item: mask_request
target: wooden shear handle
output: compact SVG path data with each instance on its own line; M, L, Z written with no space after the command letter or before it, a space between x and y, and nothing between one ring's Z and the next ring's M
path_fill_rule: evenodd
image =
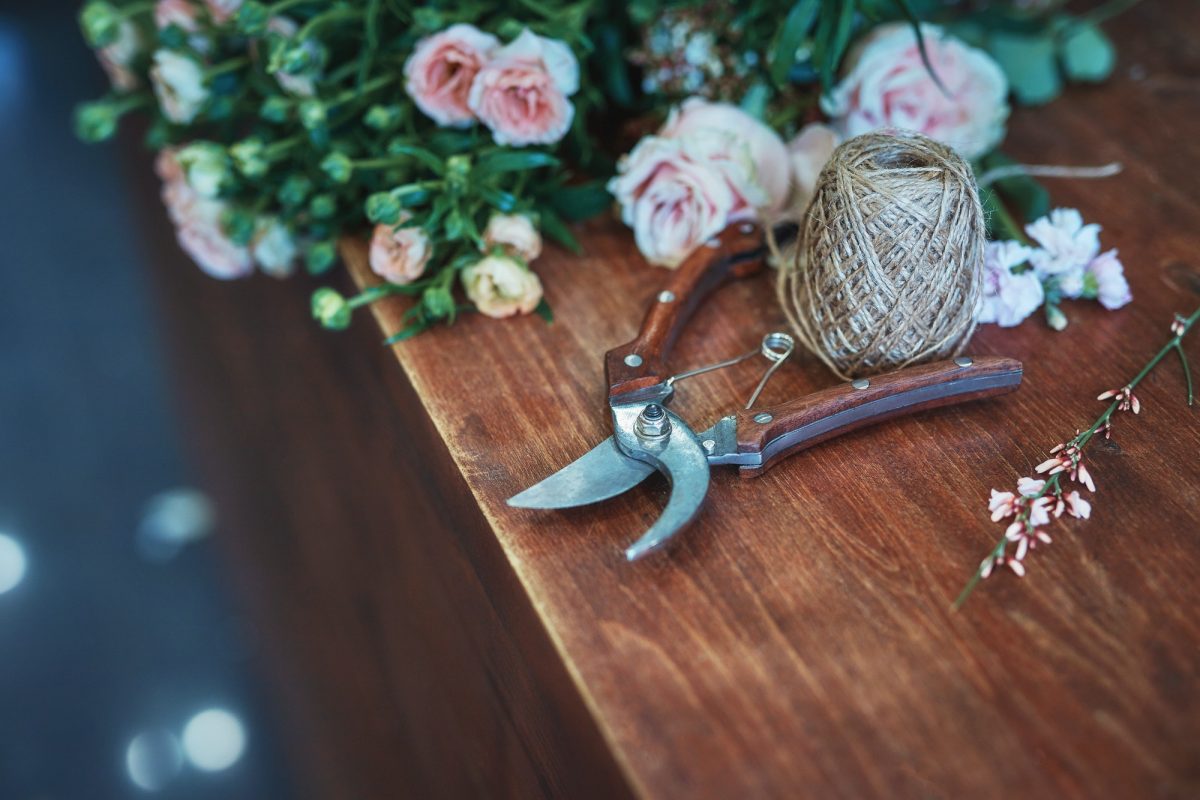
M748 225L734 225L719 236L712 247L705 245L681 264L652 302L635 340L607 352L605 364L610 398L656 385L669 377L665 363L675 342L695 310L709 294L730 279L748 276L761 269L766 252L761 227Z
M762 453L762 465L741 467L743 476L757 476L780 460L796 452L847 432L899 416L948 405L1005 394L1017 390L1022 378L1022 364L1014 359L996 357L962 358L905 368L865 379L832 387L772 408L760 408L737 412L738 451L742 453Z

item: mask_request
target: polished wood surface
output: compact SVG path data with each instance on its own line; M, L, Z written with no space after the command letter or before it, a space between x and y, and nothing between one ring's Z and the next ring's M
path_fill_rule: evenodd
M603 352L630 340L667 274L644 265L627 231L609 220L581 226L582 258L552 250L536 263L557 321L529 317L501 322L471 315L387 351L376 343L401 325L404 300L380 304L347 335L321 334L305 318L306 285L216 284L178 265L161 278L166 315L203 465L231 527L221 540L278 668L282 704L315 796L607 796L627 792L647 797L1194 797L1200 794L1200 413L1186 406L1179 364L1168 360L1143 383L1141 415L1119 417L1114 437L1089 452L1098 489L1091 520L1055 522L1052 545L1037 548L1026 578L992 576L958 614L949 604L1002 530L986 514L989 488L1010 488L1056 444L1099 414L1098 392L1124 383L1166 339L1172 314L1200 305L1200 9L1195 4L1143 2L1111 27L1121 47L1118 73L1104 87L1076 87L1048 108L1015 112L1007 148L1019 161L1059 164L1123 162L1124 174L1104 181L1053 181L1055 203L1079 207L1125 262L1136 301L1115 313L1088 302L1066 305L1071 327L1057 334L1035 318L1015 330L984 326L970 351L1024 362L1024 386L1004 397L922 413L845 435L784 461L754 482L717 471L704 512L669 552L629 565L621 551L656 518L669 489L659 478L598 506L554 513L511 509L504 501L609 435ZM784 323L766 275L729 284L698 309L668 362L678 370L745 352ZM751 362L682 383L672 408L699 427L738 407L762 372ZM778 372L760 402L774 405L839 383L814 359L797 359ZM355 255L348 259L360 284L371 279Z

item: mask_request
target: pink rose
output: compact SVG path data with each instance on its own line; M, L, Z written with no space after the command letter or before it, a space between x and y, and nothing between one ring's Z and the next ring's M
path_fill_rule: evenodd
M651 263L675 268L695 250L725 227L739 201L723 173L707 163L693 161L685 152L680 141L652 136L645 138L619 162L617 176L610 180L608 189L620 203L623 223L633 227L638 248Z
M187 33L196 33L199 28L199 10L190 0L157 0L154 9L154 18L157 29L162 30L172 25Z
M491 130L495 142L506 147L556 143L565 135L574 117L574 107L567 98L579 89L579 67L574 55L564 43L541 37L526 29L516 39L496 52L495 58L484 66L475 77L468 98L469 109Z
M980 323L995 323L1003 327L1011 327L1020 323L1041 305L1044 299L1044 291L1038 275L1030 268L1019 274L1012 272L1013 268L1024 264L1031 256L1031 249L1014 241L1000 241L987 243L983 273L983 290L975 319Z
M135 25L126 19L119 24L117 40L97 50L97 58L115 90L119 92L128 92L139 87L140 80L131 67L133 61L140 54L143 44L142 36Z
M461 278L466 294L482 314L495 318L505 318L519 313L528 314L537 307L543 296L542 285L536 274L516 260L504 255L490 255L464 269Z
M723 173L736 196L736 206L728 221L755 218L763 211L772 212L780 210L789 193L788 156L786 147L778 135L765 124L739 108L726 103L712 103L700 98L689 98L672 111L658 136L681 141L691 157L698 161L706 161Z
M418 226L402 227L407 220L407 215L400 220L400 227L384 224L375 225L369 251L369 263L372 270L387 281L397 284L409 284L420 277L432 255L432 244L426 232Z
M176 228L176 237L181 247L204 272L217 279L228 279L244 277L253 271L254 263L250 248L236 244L221 230L220 219L227 207L223 201L203 197L188 185L183 169L178 160L174 149L168 148L160 152L156 160L156 170L163 182L162 197L169 216Z
M511 254L519 257L527 263L536 259L542 252L542 238L529 217L521 214L509 215L496 213L491 216L483 233L483 239L486 248L498 247Z
M807 124L787 145L792 185L791 205L801 214L814 194L819 175L842 140L840 135L830 126L820 123Z
M912 129L953 147L968 160L986 153L1002 140L1009 110L1007 103L1008 84L1003 72L989 55L946 34L933 24L920 27L930 61L946 92L935 83L922 60L916 36L909 24L900 22L879 25L853 49L846 60L842 80L821 102L823 110L834 120L835 127L847 138L882 128Z
M1093 278L1096 284L1097 299L1106 309L1114 310L1123 306L1132 300L1131 290L1124 274L1123 266L1118 257L1116 249L1100 254L1088 264L1086 271L1088 277Z
M204 0L204 3L213 21L219 24L226 22L233 17L243 4L243 0Z
M499 40L469 24L456 24L432 36L420 40L405 64L406 91L422 111L441 126L466 127L475 121L475 115L467 105L472 85L477 75L499 45Z

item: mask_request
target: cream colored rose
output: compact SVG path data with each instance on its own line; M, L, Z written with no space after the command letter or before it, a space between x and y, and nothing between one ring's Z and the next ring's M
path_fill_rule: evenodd
M463 270L461 278L464 289L468 297L482 314L495 318L505 318L519 313L528 314L537 307L543 296L542 285L536 274L511 257L500 255L490 255Z
M209 98L209 92L205 85L203 70L200 64L193 59L170 50L160 49L154 53L150 75L154 90L163 113L170 121L181 124L192 122Z
M405 284L413 282L422 275L432 255L432 243L424 230L416 226L400 227L384 224L375 226L369 250L369 263L372 271L392 283ZM400 221L401 226L408 220L406 214Z
M527 263L536 259L542 252L542 238L528 216L497 214L491 216L483 234L484 243L487 248L500 247L511 254L520 257Z
M298 254L296 243L290 231L280 220L272 218L262 218L258 222L254 239L251 244L251 252L254 259L266 274L276 277L285 277L291 274Z
M845 62L843 79L821 102L823 110L832 118L838 131L847 138L882 128L912 129L955 148L964 158L973 159L988 152L1003 139L1009 108L1007 104L1008 84L1003 72L990 56L943 32L938 26L922 25L921 29L929 59L945 90L936 84L924 64L915 33L909 24L900 22L878 26L853 49Z

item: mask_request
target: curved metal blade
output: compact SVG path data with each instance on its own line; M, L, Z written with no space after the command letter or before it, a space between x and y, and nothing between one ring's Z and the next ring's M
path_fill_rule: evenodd
M508 499L508 506L536 509L560 509L584 505L611 498L637 485L655 470L655 466L626 456L617 446L614 438L610 436L590 451L538 483Z
M639 440L633 432L633 424L640 407L631 411L627 408L614 407L614 421L618 436L630 455L652 464L667 477L671 486L671 493L667 504L659 518L640 538L626 549L625 554L629 561L634 561L663 548L673 537L696 517L702 505L708 489L710 471L707 456L697 437L681 418L668 411L672 426L671 435L665 442L649 444Z

